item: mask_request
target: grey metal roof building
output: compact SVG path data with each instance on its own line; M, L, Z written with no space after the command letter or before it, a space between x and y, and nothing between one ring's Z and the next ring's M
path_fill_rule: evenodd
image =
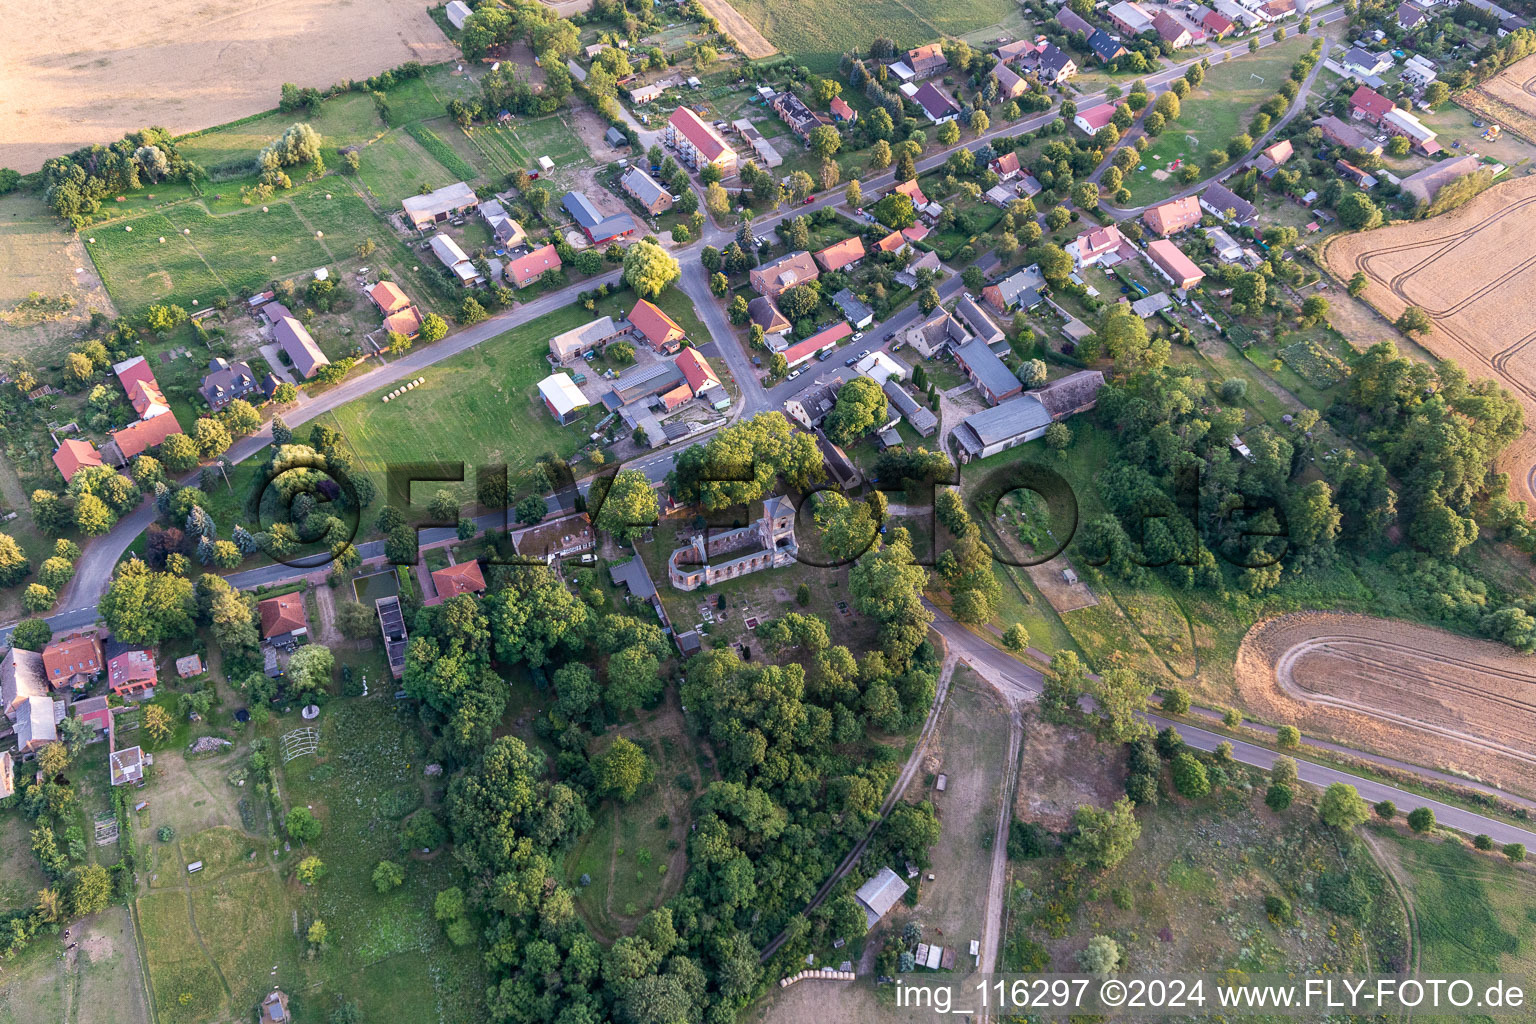
M921 436L928 437L937 429L938 419L928 407L921 404L892 378L888 378L881 387L891 405Z
M974 336L980 339L988 345L1004 340L1004 335L1001 329L971 296L965 295L956 303L955 313Z
M855 894L855 899L865 911L867 928L873 927L904 895L909 887L890 867L882 867L878 873L859 887Z
M833 296L832 302L843 312L846 319L856 328L861 329L868 326L873 322L874 316L873 310L866 304L853 295L850 289L844 288Z
M1231 210L1235 213L1234 222L1240 224L1247 222L1255 216L1256 210L1253 204L1237 195L1218 181L1207 187L1200 197L1200 205L1210 212L1225 219L1227 210Z
M1022 386L1015 376L983 340L974 338L954 350L957 360L975 385L981 390L988 401L994 405L1022 391Z
M953 435L960 447L960 457L963 462L986 457L1042 436L1053 421L1050 413L1037 397L1030 393L968 417L956 428Z
M583 193L571 191L566 193L562 200L562 207L583 227L590 228L595 226L603 220L603 216Z

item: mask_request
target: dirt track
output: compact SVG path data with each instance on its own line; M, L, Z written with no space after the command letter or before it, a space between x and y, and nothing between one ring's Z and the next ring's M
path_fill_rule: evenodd
M0 71L0 164L26 172L39 168L46 159L92 143L110 143L128 130L158 124L179 133L204 128L275 107L282 82L324 88L344 79L365 77L412 59L439 63L457 52L428 15L425 0L273 0L255 5L213 0L190 6L165 0L105 7L90 0L59 0L55 3L7 4L8 53Z
M1527 312L1536 305L1536 233L1529 229L1536 212L1536 175L1498 184L1452 212L1426 221L1404 222L1374 231L1334 236L1319 256L1342 282L1359 272L1369 281L1361 298L1393 321L1411 304L1426 310L1435 326L1420 342L1437 357L1459 361L1474 378L1493 376L1523 404L1528 424L1536 424L1536 335ZM1528 432L1510 448L1500 467L1510 472L1515 499L1536 500L1536 436Z
M1536 792L1536 659L1491 642L1469 639L1432 628L1351 614L1295 613L1255 624L1241 643L1236 661L1236 678L1247 708L1272 721L1295 723L1305 731L1433 767L1459 772L1514 791Z

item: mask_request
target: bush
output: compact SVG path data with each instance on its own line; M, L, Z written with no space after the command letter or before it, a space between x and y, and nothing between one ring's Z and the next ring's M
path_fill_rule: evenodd
M1389 800L1383 800L1374 805L1373 810L1377 816L1386 821L1390 821L1394 819L1396 814L1396 808L1394 803Z
M1179 715L1187 713L1189 709L1190 703L1187 693L1179 687L1169 687L1162 692L1162 709L1165 713Z
M1284 896L1276 894L1266 895L1264 903L1266 913L1270 920L1278 924L1290 922L1293 916L1293 910L1289 900Z
M1363 919L1368 915L1372 902L1372 898L1363 880L1349 871L1328 870L1319 877L1317 887L1319 903L1326 908L1342 915Z
M1158 733L1155 743L1158 754L1165 759L1171 759L1185 748L1184 742L1175 728L1170 726L1164 728Z
M1486 834L1479 834L1473 838L1473 844L1475 848L1481 851L1489 851L1493 849L1494 845L1492 838Z
M1407 823L1414 832L1423 833L1431 831L1435 825L1435 816L1433 810L1427 807L1420 807L1409 813L1407 817Z
M1266 792L1265 801L1269 808L1277 812L1286 810L1292 803L1294 799L1294 792L1290 785L1277 782L1271 784Z
M1035 859L1046 855L1054 844L1052 834L1037 823L1014 820L1010 825L1007 847L1007 854L1010 859L1020 860Z
M1180 794L1191 799L1198 799L1211 793L1211 785L1204 765L1193 755L1187 752L1181 752L1172 757L1172 776L1175 787Z
M1299 747L1301 737L1298 729L1291 725L1284 725L1277 728L1276 739L1277 745L1283 749L1294 749Z
M1520 862L1525 860L1527 851L1525 844L1519 843L1509 843L1504 846L1502 851L1507 858L1513 862Z

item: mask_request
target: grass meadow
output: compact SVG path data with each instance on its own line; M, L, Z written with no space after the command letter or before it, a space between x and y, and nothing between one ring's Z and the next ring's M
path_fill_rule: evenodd
M319 751L279 765L278 777L285 808L308 806L325 826L316 843L285 850L281 838L261 837L233 827L218 826L178 836L156 861L149 891L137 900L137 916L158 1020L165 1024L247 1019L264 992L277 983L295 999L295 1018L319 1020L344 999L357 1002L364 1020L475 1022L481 1018L483 986L476 949L451 947L431 913L436 893L452 884L447 857L403 855L398 846L399 821L423 807L436 808L442 793L422 772L428 759L413 716L402 717L385 697L330 701L318 723L322 734ZM377 893L370 875L383 858L405 867L406 883L386 894ZM290 877L294 863L311 853L321 858L327 873L311 888ZM314 920L324 921L329 931L325 949L309 956L305 934ZM262 731L276 749L278 736L300 724L296 715L271 721ZM186 875L184 864L201 859L202 871Z
M1161 182L1153 177L1154 172L1166 169L1176 160L1198 161L1203 168L1212 151L1221 149L1235 135L1245 130L1256 108L1276 92L1294 62L1310 47L1310 38L1296 35L1277 44L1212 66L1200 87L1192 91L1182 104L1182 116L1155 139L1150 139L1139 169L1126 176L1124 185L1132 191L1134 205L1164 199L1184 187L1175 172Z
M1004 0L956 0L947 4L932 0L870 0L857 6L857 17L847 3L808 4L791 0L749 0L733 5L781 51L794 54L799 62L815 71L826 72L836 67L840 53L863 51L869 44L869 26L878 25L882 34L894 39L899 47L912 47L947 35L959 35L999 23L1015 12L1015 5Z
M380 400L385 389L355 400L328 414L323 420L345 436L361 468L372 474L381 495L385 494L385 466L392 461L465 462L467 477L472 477L474 466L504 463L523 468L548 451L568 458L584 441L597 417L591 413L581 422L562 427L552 419L538 397L536 383L548 375L548 339L606 313L620 319L632 309L636 298L628 289L622 289L601 302L595 313L574 304L512 329L424 371L425 383L387 404ZM686 296L674 288L658 303L695 338L707 337Z

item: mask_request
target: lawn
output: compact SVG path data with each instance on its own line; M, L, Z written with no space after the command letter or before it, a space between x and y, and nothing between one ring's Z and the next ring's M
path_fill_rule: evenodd
M947 4L933 0L868 0L855 6L845 3L808 4L794 0L750 0L734 5L781 51L795 55L799 63L824 74L835 69L841 53L866 51L873 26L879 26L880 33L895 40L899 48L913 47L947 35L961 34L1000 23L1011 16L1017 7L1003 0L956 0Z
M385 493L385 467L395 461L463 462L470 480L475 466L506 464L520 471L546 452L568 456L583 444L598 415L595 411L579 423L563 426L554 421L538 397L536 383L550 373L546 357L549 337L586 323L596 315L626 316L635 303L633 293L624 288L604 299L595 315L574 304L515 328L425 371L426 381L406 395L386 403L380 401L383 391L360 398L328 414L324 421L344 434L362 467L373 474L381 495ZM695 338L708 337L681 291L672 290L658 303Z
M405 197L418 194L424 189L435 189L461 180L404 130L396 129L361 152L359 177L369 191L381 205L392 209Z
M178 142L178 150L187 158L208 169L217 182L223 173L235 170L242 160L254 163L257 152L296 122L306 122L322 135L330 148L362 144L377 136L384 130L371 99L363 93L347 93L328 100L312 113L275 111L255 119L245 120L185 137Z
M1310 47L1309 38L1296 35L1275 45L1212 66L1201 85L1182 102L1182 117L1149 144L1140 167L1125 178L1125 185L1132 191L1134 205L1161 200L1183 187L1176 172L1159 182L1152 173L1166 169L1177 160L1200 161L1203 168L1211 152L1224 147L1229 139L1246 129L1254 109L1276 92L1292 64Z

